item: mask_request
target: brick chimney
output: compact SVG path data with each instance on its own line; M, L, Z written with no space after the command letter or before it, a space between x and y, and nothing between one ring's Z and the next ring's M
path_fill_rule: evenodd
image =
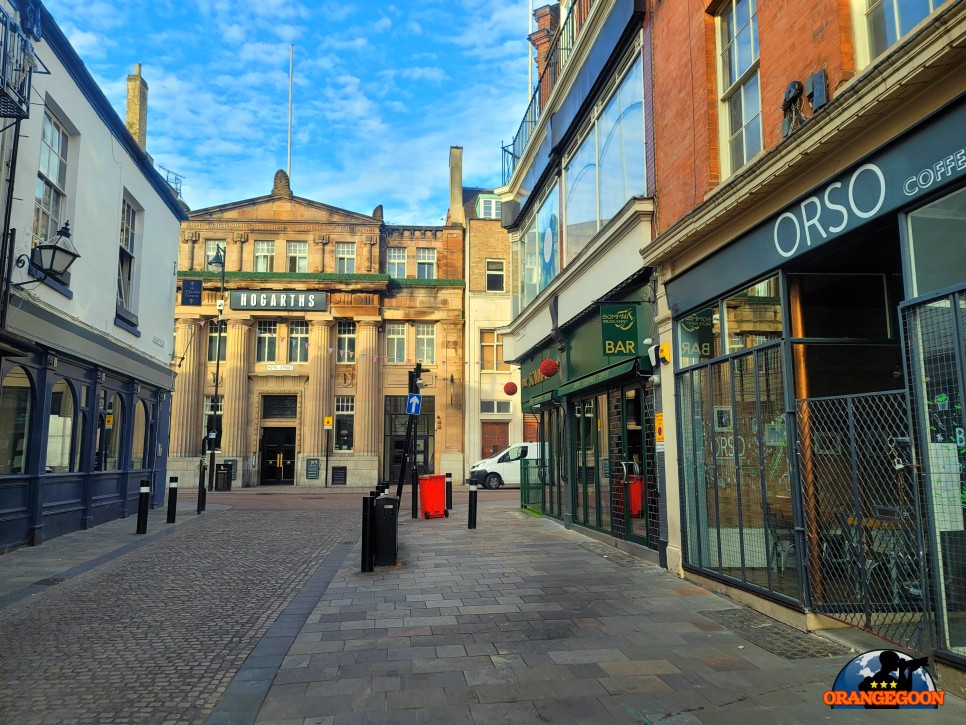
M551 43L559 28L560 20L560 3L556 3L538 8L534 12L534 17L538 29L528 36L530 42L536 50L537 78L542 74L546 66Z
M462 170L463 148L459 146L451 146L449 159L450 179L450 192L448 224L465 226L465 217L463 207L463 196L462 191L463 177Z
M146 151L147 112L148 92L148 86L141 75L141 64L137 63L133 74L127 76L127 93L126 126L132 136L141 148Z

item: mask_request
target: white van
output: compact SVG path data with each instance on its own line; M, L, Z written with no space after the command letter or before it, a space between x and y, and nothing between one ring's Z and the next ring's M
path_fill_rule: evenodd
M471 467L469 476L472 482L489 489L495 489L505 485L519 486L521 482L521 461L525 459L532 461L539 461L541 445L539 442L524 442L512 444L507 448L490 457L477 462Z

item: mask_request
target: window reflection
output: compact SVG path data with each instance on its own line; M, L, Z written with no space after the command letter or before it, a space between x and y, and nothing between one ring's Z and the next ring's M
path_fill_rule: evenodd
M59 379L51 390L51 405L48 429L46 460L46 471L51 472L65 472L73 470L71 452L73 442L75 438L75 405L73 391L64 379Z
M779 295L779 281L777 277L773 277L756 284L725 300L725 331L728 353L755 347L782 338L782 318L781 301Z
M32 396L30 380L23 368L15 367L4 376L0 393L0 474L16 474L25 472L28 437L32 404Z

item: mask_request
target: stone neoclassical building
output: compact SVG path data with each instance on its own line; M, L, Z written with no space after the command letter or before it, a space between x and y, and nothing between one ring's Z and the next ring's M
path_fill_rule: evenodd
M274 484L371 486L393 478L394 466L400 463L406 428L407 372L422 362L423 398L416 443L417 461L427 472L454 472L458 479L463 466L463 229L449 226L399 226L384 224L381 205L368 216L292 195L288 175L279 170L271 194L194 211L182 225L173 367L177 375L173 397L170 471L196 481L206 430L219 429L218 462L232 462L234 486ZM221 292L221 273L209 267L218 247L225 250L224 296ZM225 300L220 321L216 302Z

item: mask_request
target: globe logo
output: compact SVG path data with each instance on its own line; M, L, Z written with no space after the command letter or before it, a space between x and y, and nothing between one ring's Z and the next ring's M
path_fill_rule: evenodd
M846 664L839 673L832 688L823 694L823 702L834 709L934 709L944 704L945 691L938 691L931 676L926 667L929 658L914 658L904 653L892 650L874 650L859 655Z

